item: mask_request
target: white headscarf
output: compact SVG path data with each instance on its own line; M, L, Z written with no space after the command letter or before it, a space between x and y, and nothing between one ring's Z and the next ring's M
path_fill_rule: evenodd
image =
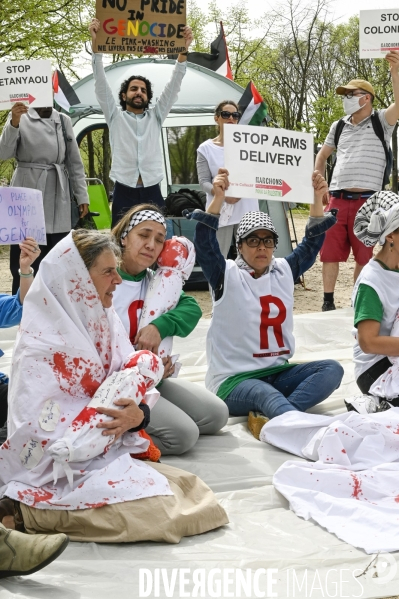
M354 223L354 233L362 243L368 247L374 247L378 241L380 245L384 245L386 236L399 228L399 198L397 194L389 191L381 191L372 195L357 212Z
M125 359L132 351L132 346L120 320L113 308L104 309L99 296L73 240L71 233L58 244L42 262L38 273L25 299L22 319L14 350L9 392L9 438L0 449L0 479L3 485L1 491L10 497L38 508L67 509L82 509L144 497L171 493L166 479L145 464L131 458L127 445L111 446L107 453L70 467L79 471L76 480L77 486L72 492L65 476L53 484L53 462L46 449L63 436L68 427L87 404L105 378L120 369ZM118 485L111 489L108 480L118 481Z

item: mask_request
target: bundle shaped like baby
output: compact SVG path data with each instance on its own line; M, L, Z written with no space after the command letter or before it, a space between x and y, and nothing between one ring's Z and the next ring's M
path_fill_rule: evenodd
M142 350L133 353L128 356L119 372L115 372L104 380L88 404L76 417L66 431L63 437L51 445L46 451L54 461L53 471L55 484L59 478L66 475L69 483L73 488L73 471L69 463L86 461L107 452L114 439L114 435L108 436L102 435L103 429L96 426L99 422L110 420L111 417L98 413L97 408L107 408L122 409L123 406L114 405L115 401L122 398L132 399L137 405L145 399L151 410L159 397L159 393L146 394L158 384L162 378L164 370L162 360L150 351ZM115 442L127 445L131 454L140 453L148 449L149 441L137 433L126 433Z
M188 279L193 269L195 262L195 251L193 243L186 238L175 236L165 242L163 249L157 260L158 268L149 284L142 311L139 326L140 329L149 324L155 319L161 315L176 307L179 301L184 282ZM171 355L173 343L173 337L167 337L162 340L157 354L161 357L166 357Z

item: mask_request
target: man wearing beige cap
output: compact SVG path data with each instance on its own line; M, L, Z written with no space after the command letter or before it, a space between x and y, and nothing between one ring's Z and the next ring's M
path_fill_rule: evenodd
M335 310L334 291L339 271L339 262L346 262L352 249L355 261L354 278L355 282L363 266L372 258L372 248L367 248L356 237L353 232L354 219L358 210L368 197L383 188L389 146L394 127L399 117L399 51L390 51L386 57L390 66L395 102L386 109L374 111L372 104L376 93L371 84L364 80L356 79L336 89L336 93L343 96L343 105L346 117L333 123L324 144L316 157L315 169L324 174L327 158L336 150L337 155L330 183L330 193L326 210L338 209L338 223L326 233L326 237L320 253L323 277L324 297L322 311Z

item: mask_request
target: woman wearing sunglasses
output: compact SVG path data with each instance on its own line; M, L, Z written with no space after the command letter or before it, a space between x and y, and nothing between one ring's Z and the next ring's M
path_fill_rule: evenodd
M213 199L206 211L196 210L189 217L198 221L194 241L198 261L213 291L214 297L213 314L207 338L207 353L208 369L205 380L206 387L225 401L231 416L249 415L249 428L257 439L263 425L270 419L289 411L305 411L327 398L340 385L343 374L342 366L332 359L299 364L289 362L295 351L293 328L294 281L312 266L321 247L327 230L336 223L335 213L323 213L322 197L328 190L326 181L318 171L313 172L314 202L310 207L310 216L302 242L285 258L275 258L273 254L278 242L278 234L269 216L261 211L246 213L239 222L236 238L238 256L235 261L224 259L217 243L218 220L229 185L227 171L221 168L213 183Z
M214 119L218 126L219 132L217 136L213 139L208 139L199 146L197 152L197 165L198 179L202 189L207 195L207 208L213 199L213 188L212 183L220 168L224 168L224 125L237 125L241 117L237 104L233 101L229 100L223 100L215 109ZM254 199L226 197L219 222L219 228L217 232L217 237L221 253L226 258L229 251L234 233L241 218L246 212L259 210L258 200Z

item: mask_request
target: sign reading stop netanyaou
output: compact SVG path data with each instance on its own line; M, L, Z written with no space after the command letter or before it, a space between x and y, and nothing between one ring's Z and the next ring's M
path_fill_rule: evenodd
M53 99L51 69L51 62L48 60L22 60L24 61L0 62L0 110L10 109L17 102L22 102L28 106L37 107L46 107L53 106Z
M312 182L312 174L314 169L313 146L313 138L311 134L286 130L246 125L225 125L224 130L224 145L225 167L229 172L229 183L228 196L292 202L299 203L313 203L314 197Z

